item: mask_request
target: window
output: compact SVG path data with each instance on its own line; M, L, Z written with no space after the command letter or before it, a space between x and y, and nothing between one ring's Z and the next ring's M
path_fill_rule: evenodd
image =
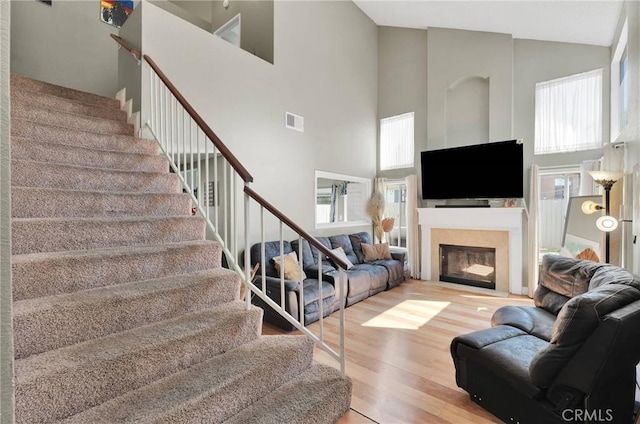
M394 218L394 227L387 237L387 241L390 246L407 248L407 209L406 205L407 185L405 180L391 181L386 184L385 193L386 206L384 216Z
M602 148L602 69L596 70L536 84L535 93L535 154L544 154L576 151Z
M414 166L414 111L406 114L381 119L380 124L380 169L383 170L412 167Z
M627 48L625 48L620 61L619 70L619 75L618 98L619 103L618 108L618 114L619 128L623 129L626 125L628 121L628 80L627 76L628 72L628 65Z

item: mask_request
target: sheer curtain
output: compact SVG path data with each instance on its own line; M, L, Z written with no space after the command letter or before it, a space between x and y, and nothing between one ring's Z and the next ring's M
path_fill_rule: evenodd
M411 175L406 178L406 185L407 191L406 196L407 218L407 248L408 264L411 277L416 279L420 278L420 261L418 223L418 210L417 175Z
M539 218L538 214L539 202L539 166L532 163L530 171L530 180L529 201L527 206L528 216L528 294L532 299L538 284L539 265Z
M602 69L596 70L536 84L535 93L535 154L555 153L590 149L602 147Z

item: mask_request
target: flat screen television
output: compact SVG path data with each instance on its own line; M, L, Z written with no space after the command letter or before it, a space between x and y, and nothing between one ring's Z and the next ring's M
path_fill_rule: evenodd
M422 187L422 199L484 199L507 198L520 198L524 197L523 156L523 143L516 140L510 140L474 145L426 151L421 152Z

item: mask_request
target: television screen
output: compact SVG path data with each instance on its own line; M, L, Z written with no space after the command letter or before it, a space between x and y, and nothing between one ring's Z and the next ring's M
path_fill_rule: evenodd
M523 160L523 144L516 140L511 140L468 146L426 151L421 152L422 187L422 199L481 199L504 198L520 198L524 197Z

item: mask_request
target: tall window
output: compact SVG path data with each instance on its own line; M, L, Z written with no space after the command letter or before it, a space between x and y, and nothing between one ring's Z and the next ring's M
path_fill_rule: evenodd
M576 151L594 149L602 147L602 69L596 70L536 84L535 93L535 154L543 154Z
M404 114L382 119L380 121L380 169L384 170L411 167L414 165L414 112Z
M611 64L611 73L610 108L611 116L610 121L611 141L616 141L628 122L629 92L628 61L628 51L627 47L628 39L628 22L625 20L617 43L613 52L613 58Z

